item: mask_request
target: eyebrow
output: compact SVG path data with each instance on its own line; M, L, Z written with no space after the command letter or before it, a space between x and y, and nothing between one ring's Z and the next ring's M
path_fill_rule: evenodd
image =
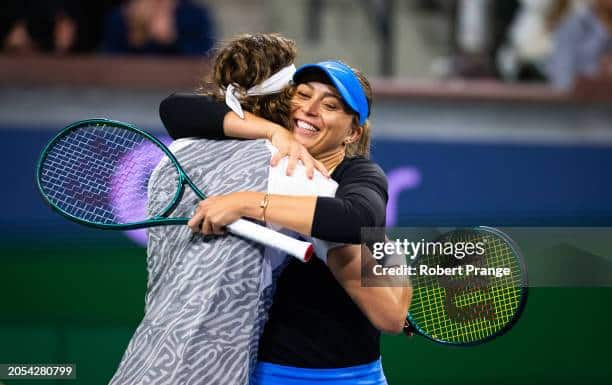
M337 99L341 102L343 101L340 95L337 91L335 92L329 92L327 91L323 93L323 98L328 97L333 97ZM315 88L314 87L307 83L300 83L310 88L311 90Z
M326 92L323 94L323 98L328 97L333 97L341 101L341 99L340 95L336 93Z

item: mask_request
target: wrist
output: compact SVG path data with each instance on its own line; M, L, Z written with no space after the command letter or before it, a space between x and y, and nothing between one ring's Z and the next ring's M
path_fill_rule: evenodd
M270 140L271 142L274 136L277 131L277 129L274 124L270 124L266 129L266 139Z
M266 194L261 192L244 192L240 198L242 203L240 208L241 216L250 218L260 220L262 216L262 212L261 203L264 199Z
M279 125L274 123L270 123L266 130L267 130L266 137L268 140L273 141L274 137L279 135L280 134L281 136L288 131L283 127Z
M270 193L266 193L265 195L264 193L264 197L260 203L259 208L260 206L261 212L261 218L260 220L265 223L266 222L267 222L266 216L267 208L269 203L270 197Z

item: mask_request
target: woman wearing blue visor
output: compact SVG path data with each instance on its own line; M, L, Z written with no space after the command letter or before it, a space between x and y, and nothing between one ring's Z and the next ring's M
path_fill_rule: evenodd
M229 137L250 138L267 138L281 148L307 151L331 173L331 177L339 184L335 197L267 195L259 192L239 192L202 201L189 225L194 229L208 234L220 232L221 227L240 217L261 219L261 202L267 200L265 211L266 221L307 235L334 242L354 244L361 244L361 227L384 227L387 196L386 179L381 169L369 160L371 89L367 80L361 73L338 61L325 61L300 67L293 76L293 83L284 92L291 98L290 125L287 129L242 110L235 112L205 96L175 94L162 102L160 113L166 127L174 139L195 136L221 139ZM358 306L330 270L339 271L336 265L346 262L330 258L327 265L317 258L306 264L291 260L278 279L276 293L259 347L258 365L251 383L264 385L285 384L289 385L308 384L386 384L380 360L380 330L397 334L402 328L401 316L389 321L371 322L363 308L376 308L392 302L407 309L410 297L407 288L389 288L388 295L363 295Z

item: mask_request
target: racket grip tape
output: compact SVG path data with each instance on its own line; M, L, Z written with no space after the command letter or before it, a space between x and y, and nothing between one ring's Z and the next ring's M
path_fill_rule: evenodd
M241 219L225 227L232 233L254 241L283 251L290 255L295 257L304 262L308 262L311 258L314 251L312 244L308 242L301 241L250 221Z

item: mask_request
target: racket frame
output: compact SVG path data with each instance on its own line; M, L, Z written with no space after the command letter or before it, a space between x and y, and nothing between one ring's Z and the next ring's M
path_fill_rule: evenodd
M183 197L185 183L190 187L200 199L206 199L206 195L197 187L184 171L176 158L164 144L153 136L131 124L104 118L95 118L74 122L57 133L45 147L37 163L36 172L37 186L43 198L54 211L72 221L88 226L102 229L125 230L137 229L163 225L182 225L188 222L189 218L174 217L169 219L167 215L174 210ZM44 192L40 178L43 164L48 154L48 150L60 139L79 127L87 125L108 125L130 130L152 141L172 162L178 174L178 186L172 201L159 215L141 221L125 224L107 224L91 222L78 218L62 209L49 200ZM281 250L303 262L308 262L314 253L314 246L309 242L301 241L290 237L286 235L244 219L240 219L226 226L231 233Z
M157 226L162 225L177 225L186 224L190 218L179 217L169 218L166 216L174 210L180 201L184 193L184 188L186 184L191 188L200 199L206 199L206 195L193 183L183 170L175 156L171 152L160 140L144 131L130 124L113 120L102 118L95 118L74 122L63 129L50 140L43 150L37 163L36 172L36 179L38 188L45 201L54 211L72 221L88 226L102 229L125 230L137 229ZM107 224L95 222L91 222L75 216L62 209L51 201L45 193L41 181L41 175L43 164L47 157L49 149L53 147L58 141L73 131L81 127L92 125L99 125L112 126L133 131L154 143L171 161L176 169L178 174L178 184L174 197L167 207L163 209L160 214L142 221L135 222L127 224Z
M501 231L495 228L487 226L477 226L473 230L488 232L503 239L512 250L519 263L521 274L522 286L521 284L520 302L515 312L510 320L497 332L484 338L474 341L465 343L448 341L432 337L423 331L416 323L409 312L406 319L406 325L403 330L405 334L415 333L434 342L449 346L466 347L471 347L483 344L503 335L509 331L514 326L521 316L525 308L528 296L528 274L525 262L520 250L514 241L507 235Z

